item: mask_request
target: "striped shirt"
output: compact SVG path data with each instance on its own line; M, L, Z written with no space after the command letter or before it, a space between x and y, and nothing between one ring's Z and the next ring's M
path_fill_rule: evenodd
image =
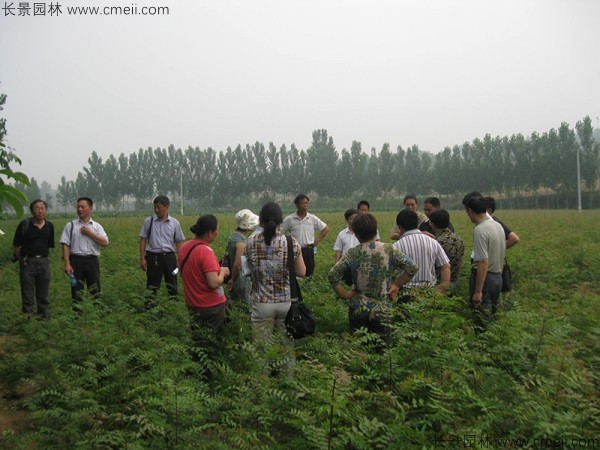
M399 249L413 260L419 268L416 274L412 279L405 287L412 288L427 286L433 286L437 283L436 271L435 269L449 263L449 259L440 244L434 239L429 237L417 230L411 230L404 233L394 246Z
M74 255L93 256L99 256L101 246L89 237L81 233L81 229L84 225L84 222L80 219L76 219L66 224L61 235L60 243L70 246L70 254ZM107 239L108 244L108 237L100 223L94 221L90 218L89 222L85 226L91 227L95 234Z

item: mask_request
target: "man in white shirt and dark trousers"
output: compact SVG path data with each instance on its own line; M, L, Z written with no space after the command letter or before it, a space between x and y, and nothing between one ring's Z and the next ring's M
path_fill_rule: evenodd
M298 194L294 201L297 211L293 214L286 216L279 230L284 234L288 231L299 243L302 249L302 253L306 267L306 277L311 277L314 271L315 265L315 252L318 245L329 231L327 224L314 215L309 213L308 214L309 198L306 194ZM319 235L315 238L315 231L320 231Z
M99 297L101 289L100 284L100 271L98 257L100 253L100 248L108 246L109 242L108 237L101 224L92 220L93 202L90 197L80 197L77 201L77 212L79 219L68 222L64 228L60 240L63 250L64 272L73 280L71 284L71 295L74 302L73 307L77 310L76 303L80 301L80 293L86 284L88 289L95 299Z
M154 302L163 278L168 292L171 297L175 298L178 292L177 279L177 254L185 238L179 220L169 215L170 201L166 195L159 195L153 200L154 210L156 214L145 219L139 234L140 240L140 268L147 273L147 287L149 294L145 300L146 308L150 308Z

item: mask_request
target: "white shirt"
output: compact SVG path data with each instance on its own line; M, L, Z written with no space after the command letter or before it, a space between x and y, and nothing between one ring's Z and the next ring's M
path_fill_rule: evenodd
M59 243L68 245L70 248L70 254L89 256L91 255L98 256L100 255L100 245L98 244L88 236L82 234L81 229L84 223L80 218L67 223L64 228ZM94 221L90 218L87 226L91 227L95 234L107 239L108 244L108 237L103 228L99 223Z
M346 228L339 232L337 237L333 248L335 252L339 251L343 254L345 253L350 249L360 244L354 233L349 230L349 228Z
M299 243L303 247L314 244L315 231L322 231L327 225L327 224L314 215L309 213L302 219L298 217L297 213L295 213L287 216L284 220L280 228L281 234L290 231L290 233Z

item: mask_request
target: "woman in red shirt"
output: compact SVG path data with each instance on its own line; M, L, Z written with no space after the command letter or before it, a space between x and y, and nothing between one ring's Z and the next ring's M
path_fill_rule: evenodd
M192 330L193 334L208 324L216 334L222 330L225 319L225 308L226 298L222 285L225 279L229 274L229 269L221 266L210 245L215 240L219 233L217 218L213 215L203 215L190 229L195 235L194 239L184 244L179 252L179 267L182 272L182 277L186 303L190 313Z

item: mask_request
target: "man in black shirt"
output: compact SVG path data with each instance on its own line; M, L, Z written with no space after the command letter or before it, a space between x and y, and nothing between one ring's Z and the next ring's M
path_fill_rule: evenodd
M33 315L35 302L37 302L37 314L44 319L49 318L49 301L48 296L50 280L50 269L48 255L50 248L54 248L54 227L52 223L46 220L47 204L44 200L36 199L30 205L30 210L33 218L21 221L17 227L13 241L14 255L19 262L20 270L20 280L22 304L22 312L29 315Z

